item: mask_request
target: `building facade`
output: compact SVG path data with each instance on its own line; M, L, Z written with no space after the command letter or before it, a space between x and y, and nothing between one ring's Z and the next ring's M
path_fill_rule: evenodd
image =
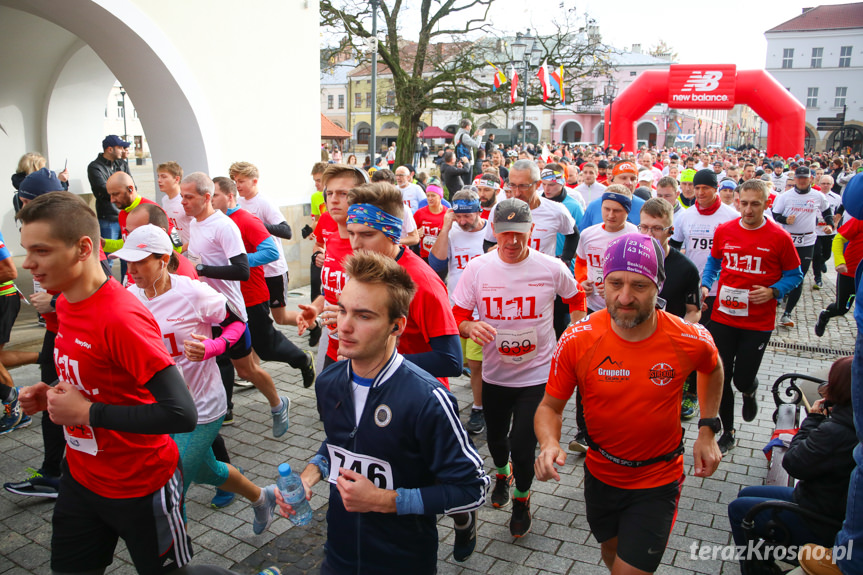
M765 32L767 42L766 69L806 107L806 151L838 150L843 147L859 153L863 147L863 2L805 9L802 14ZM845 130L817 131L818 118L833 116L845 112Z

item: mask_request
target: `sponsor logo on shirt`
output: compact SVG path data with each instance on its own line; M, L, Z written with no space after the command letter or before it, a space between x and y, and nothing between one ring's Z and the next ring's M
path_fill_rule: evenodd
M169 322L181 322L185 320L184 316L179 318L167 318L166 321Z
M91 349L92 348L91 344L76 338L75 341L76 344L87 349Z
M544 285L544 283L528 283L528 286L531 287L543 287Z
M666 363L658 363L650 368L648 377L652 383L658 386L664 386L668 384L673 380L675 373L673 367Z
M630 370L623 368L623 363L614 361L610 356L606 356L594 369L599 377L606 382L613 382L622 381L630 376Z
M377 426L382 428L388 426L392 419L392 412L390 408L385 404L380 404L376 409L374 416L374 421Z

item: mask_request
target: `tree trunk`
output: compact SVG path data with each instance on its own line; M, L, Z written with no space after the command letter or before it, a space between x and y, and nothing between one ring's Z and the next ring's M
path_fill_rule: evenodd
M421 114L403 114L400 122L396 146L396 167L405 164L413 164L416 139L416 132L420 120Z

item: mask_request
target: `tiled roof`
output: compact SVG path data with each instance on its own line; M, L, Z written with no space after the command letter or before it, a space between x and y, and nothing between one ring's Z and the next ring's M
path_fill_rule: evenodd
M321 139L340 139L349 138L353 135L338 126L321 113Z
M818 6L807 10L803 13L767 31L768 32L787 32L863 28L863 2Z

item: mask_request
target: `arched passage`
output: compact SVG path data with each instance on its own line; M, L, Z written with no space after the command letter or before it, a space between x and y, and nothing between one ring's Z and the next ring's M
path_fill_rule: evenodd
M657 126L651 121L644 121L638 125L636 136L638 141L646 141L648 148L656 145L658 130Z
M610 126L609 146L616 148L622 144L625 150L633 151L635 147L635 122L656 104L667 103L671 107L699 108L698 102L705 102L700 107L716 109L730 109L735 104L748 104L768 125L767 151L769 155L778 154L786 158L803 152L805 129L805 108L774 77L764 70L749 70L737 71L734 66L682 66L672 65L668 71L652 70L643 71L605 110L604 117ZM670 81L679 74L684 74L683 86L674 96L680 100L669 101ZM729 93L717 94L724 84L732 87ZM723 68L724 73L712 72L713 68Z
M562 142L575 143L582 141L583 128L581 124L574 120L569 120L562 125L560 130L560 139Z

